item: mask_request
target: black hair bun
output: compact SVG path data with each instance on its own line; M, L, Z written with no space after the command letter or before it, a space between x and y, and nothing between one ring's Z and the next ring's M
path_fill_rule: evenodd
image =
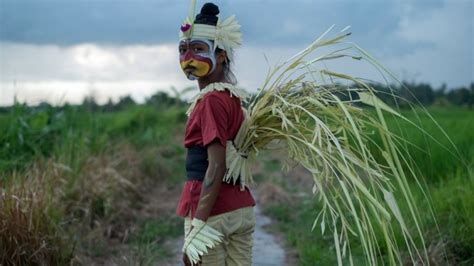
M219 10L218 6L212 3L207 3L205 4L204 4L201 10L201 14L203 14L211 16L215 16L219 14Z
M196 16L195 23L199 24L216 25L218 20L217 14L218 15L219 14L219 10L218 6L212 3L207 3L203 5L203 6L200 13Z

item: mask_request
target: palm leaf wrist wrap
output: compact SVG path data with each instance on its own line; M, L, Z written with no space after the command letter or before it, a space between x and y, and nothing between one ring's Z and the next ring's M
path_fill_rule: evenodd
M201 220L194 218L191 223L193 227L189 234L185 238L185 242L182 250L187 256L189 260L193 265L198 263L200 260L200 256L207 254L209 248L213 248L217 245L222 242L223 235L219 232Z

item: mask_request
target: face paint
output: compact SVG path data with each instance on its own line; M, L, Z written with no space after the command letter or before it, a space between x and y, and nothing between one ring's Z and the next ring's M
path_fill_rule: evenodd
M212 48L213 47L212 43L208 40L202 40L192 39L182 41L179 46L180 62L181 67L188 78L188 79L193 80L201 78L206 76L213 72L215 68L216 63L216 59L215 54Z

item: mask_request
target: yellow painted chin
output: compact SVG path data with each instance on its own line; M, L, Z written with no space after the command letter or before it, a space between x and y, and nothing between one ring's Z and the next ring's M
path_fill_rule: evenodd
M190 60L186 61L180 62L181 68L184 70L189 67L193 67L195 69L190 73L193 75L197 77L203 77L209 74L210 68L209 64L207 64L207 63L194 60Z

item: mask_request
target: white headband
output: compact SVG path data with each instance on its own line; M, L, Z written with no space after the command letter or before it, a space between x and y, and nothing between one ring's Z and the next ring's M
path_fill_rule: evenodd
M219 17L216 26L203 24L195 24L194 21L196 0L191 0L191 4L188 16L185 20L181 27L180 34L180 41L186 39L206 39L214 41L214 50L218 47L221 49L226 51L228 57L232 62L233 58L233 49L234 49L241 45L241 39L242 35L240 31L240 27L234 15L231 16L223 21Z

